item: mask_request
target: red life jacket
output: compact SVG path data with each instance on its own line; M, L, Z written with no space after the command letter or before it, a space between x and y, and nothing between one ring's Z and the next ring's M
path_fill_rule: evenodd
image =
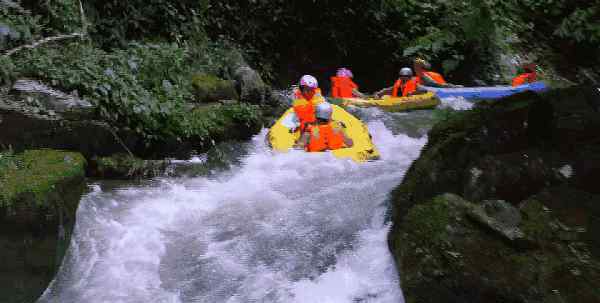
M336 77L331 77L331 81L332 85L331 93L332 97L337 98L353 98L353 90L359 87L348 77L342 77L334 76Z
M328 149L333 150L342 148L345 146L344 141L344 135L341 133L333 130L331 123L326 124L314 125L309 125L307 128L310 134L310 138L309 142L306 146L306 151L311 152L317 152L324 151Z
M441 74L434 72L430 71L426 71L422 73L424 74L430 78L438 84L445 84L447 83ZM421 85L425 85L425 84L421 78L420 76L416 76L417 80L417 84Z
M392 93L392 97L400 97L399 92L401 92L401 96L406 96L409 94L414 93L417 89L417 79L418 78L414 77L409 80L405 82L404 82L400 79L398 79L395 83L393 87Z
M522 85L527 83L531 83L537 81L537 74L534 72L530 73L526 73L519 75L512 80L512 86L514 87Z

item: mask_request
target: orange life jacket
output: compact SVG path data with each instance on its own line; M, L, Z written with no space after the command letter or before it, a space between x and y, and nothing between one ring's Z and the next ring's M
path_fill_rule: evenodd
M422 72L438 84L446 84L446 82L442 75L438 73L430 71L428 71ZM425 84L422 80L420 76L416 76L417 80L417 84L423 85Z
M512 86L514 87L522 85L527 83L531 83L536 81L537 79L537 75L534 71L533 73L526 73L519 75L512 80Z
M404 82L400 79L398 79L395 83L393 87L392 93L392 97L399 97L399 93L401 88L401 96L406 96L411 93L414 93L417 89L417 81L418 81L416 77L414 77L409 80L405 82Z
M334 76L336 77L331 77L331 81L332 85L331 93L332 97L337 98L353 98L353 90L359 87L348 77L340 77Z
M299 90L296 90L295 93L297 99L293 101L293 108L300 122L300 130L304 131L306 124L316 122L315 109L315 105L316 105L324 101L321 95L321 91L317 88L316 93L311 100L306 100Z
M345 146L344 141L344 135L340 132L333 130L332 123L327 124L313 125L309 125L307 128L310 134L310 139L306 147L306 151L311 152L317 152L324 151L328 149L333 150L342 148Z

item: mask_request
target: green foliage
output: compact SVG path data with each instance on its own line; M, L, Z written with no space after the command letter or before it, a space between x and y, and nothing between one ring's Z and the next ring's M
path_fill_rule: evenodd
M7 85L11 83L16 79L14 79L15 75L15 70L16 68L13 62L10 58L2 57L0 57L0 86L3 85Z
M43 17L43 22L47 31L47 34L63 34L67 33L80 32L84 26L82 23L82 18L79 4L79 0L46 0L41 2L39 6L31 8Z
M250 127L259 123L260 119L260 112L258 106L242 103L229 105L217 105L209 107L201 108L183 114L179 116L180 128L186 136L190 136L199 137L203 140L209 140L215 136L222 136L227 133L229 128L244 125Z
M562 38L572 39L578 42L600 43L600 4L596 7L591 7L586 9L580 8L575 9L571 14L564 18L554 32L554 34Z
M8 49L30 42L39 36L42 30L41 17L34 15L20 7L18 4L10 5L0 1L0 50Z
M20 76L39 78L67 91L76 90L82 95L95 103L101 116L114 125L132 129L150 141L174 137L183 139L210 136L212 131L226 125L225 121L256 122L258 109L244 105L219 108L210 113L199 115L196 111L189 112L187 104L193 100L192 75L199 71L217 69L214 62L195 61L199 56L191 47L181 47L174 44L132 44L128 49L107 52L82 43L71 43L62 48L42 48L33 50L18 58L16 64Z
M162 40L180 42L187 40L201 41L205 39L204 26L206 22L205 15L208 9L208 0L185 0L179 1L157 0L146 1L142 0L125 1L119 0L92 0L85 3L86 14L93 25L91 32L94 40L104 46L125 46L132 40L143 41L157 41Z
M15 166L15 162L14 155L12 151L0 151L0 172L4 171L11 168Z
M590 44L597 46L600 41L600 1L596 0L586 1L558 0L534 0L514 1L488 0L491 7L495 8L494 13L498 20L511 27L512 29L526 38L537 37L558 39L568 42L574 42Z

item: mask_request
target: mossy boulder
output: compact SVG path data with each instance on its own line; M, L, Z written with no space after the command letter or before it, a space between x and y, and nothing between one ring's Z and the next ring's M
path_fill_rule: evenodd
M81 182L85 176L85 170L86 160L81 154L73 152L50 150L28 150L19 155L2 154L2 157L7 159L2 161L2 169L0 172L0 207L10 208L17 207L19 203L29 203L33 207L43 207L53 202L51 196L61 189L61 185Z
M242 65L234 69L233 76L236 81L238 90L240 94L240 99L245 102L253 104L262 104L273 101L269 100L270 94L270 89L264 82L257 71L246 65Z
M187 127L197 130L198 137L194 137L189 140L182 141L172 138L161 141L161 143L154 146L150 158L156 155L173 155L177 157L182 158L190 155L190 151L193 152L205 151L213 147L216 143L226 141L247 139L259 132L266 120L265 113L261 107L244 103L212 103L194 107L188 112L189 122Z
M68 244L79 201L85 189L85 171L86 161L80 153L52 150L28 150L20 154L0 153L0 261L0 270L3 274L0 280L0 296L4 302L32 302L39 297L53 277L60 264Z
M196 101L202 103L215 102L221 100L237 100L239 97L235 85L235 81L221 79L215 76L203 74L200 74L193 76L192 83Z
M600 230L600 191L594 180L600 179L600 142L597 138L600 131L600 93L595 87L572 87L553 90L544 94L524 93L494 102L481 103L472 110L448 116L429 131L429 141L418 160L413 163L400 186L393 192L392 215L394 223L389 236L389 244L398 264L407 302L600 302L600 242L596 236Z
M473 203L453 194L444 194L436 197L428 202L417 205L410 209L398 233L394 235L401 243L394 252L401 272L402 285L407 302L598 302L600 295L598 284L600 280L600 260L592 257L584 239L589 231L584 231L561 221L554 211L537 200L528 200L518 209L514 209L522 218L516 226L523 234L538 245L524 247L516 241L510 241L500 232L469 214L481 208L477 203ZM565 237L564 232L573 233Z
M452 115L435 125L428 134L429 140L420 157L409 169L403 182L393 193L397 202L394 209L395 220L401 220L410 206L445 192L456 193L472 200L501 199L516 203L546 187L568 182L574 186L593 192L598 192L598 187L593 186L594 177L599 177L600 159L600 146L596 139L600 129L600 93L594 87L574 87L554 90L544 94L526 93L516 95L494 102L479 103L473 110ZM566 176L561 171L572 171Z

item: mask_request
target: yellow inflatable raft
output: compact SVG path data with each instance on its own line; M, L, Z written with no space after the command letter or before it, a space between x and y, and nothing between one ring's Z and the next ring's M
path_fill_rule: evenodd
M397 97L385 96L381 99L372 99L346 98L342 99L342 105L353 105L361 107L368 107L377 106L389 111L404 111L420 109L428 109L436 107L440 102L440 101L433 92L427 92L426 93L404 97Z
M377 149L373 144L367 127L358 119L337 105L332 104L333 109L332 120L341 124L345 134L353 140L353 147L345 148L329 151L335 156L339 158L349 158L357 162L361 162L378 159L380 155ZM293 120L295 116L292 107L282 115L282 116L271 128L267 135L267 139L272 149L282 152L286 152L293 147L300 136L299 129L293 132L289 130L296 124Z

